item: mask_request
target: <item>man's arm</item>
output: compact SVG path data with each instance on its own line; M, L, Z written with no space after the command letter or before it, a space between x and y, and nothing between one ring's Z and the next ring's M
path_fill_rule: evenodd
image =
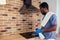
M47 32L56 31L56 29L57 25L52 25L51 27L46 29L42 29L43 32Z

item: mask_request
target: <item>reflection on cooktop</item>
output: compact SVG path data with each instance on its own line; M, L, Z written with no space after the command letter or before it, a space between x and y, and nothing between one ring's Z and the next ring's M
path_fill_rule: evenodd
M20 35L21 35L27 39L37 37L39 36L33 36L31 35L35 32L28 32L26 33L20 33Z

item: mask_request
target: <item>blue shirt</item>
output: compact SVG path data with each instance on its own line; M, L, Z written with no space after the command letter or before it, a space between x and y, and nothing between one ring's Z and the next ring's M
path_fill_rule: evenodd
M57 25L57 18L55 14L53 14L50 18L48 22L47 23L44 28L46 29L52 27L52 25ZM56 37L56 31L53 31L49 32L44 32L43 34L45 37L45 39L55 39Z

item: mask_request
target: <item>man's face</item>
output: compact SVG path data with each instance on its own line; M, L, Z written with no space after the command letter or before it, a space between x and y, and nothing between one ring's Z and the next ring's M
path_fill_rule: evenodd
M42 8L41 6L40 10L43 15L47 15L45 14L49 11L48 10L47 8Z

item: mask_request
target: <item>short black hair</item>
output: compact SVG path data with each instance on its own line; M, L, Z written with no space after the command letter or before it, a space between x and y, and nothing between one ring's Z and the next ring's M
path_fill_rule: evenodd
M38 6L40 7L49 9L49 5L45 2L42 3Z

